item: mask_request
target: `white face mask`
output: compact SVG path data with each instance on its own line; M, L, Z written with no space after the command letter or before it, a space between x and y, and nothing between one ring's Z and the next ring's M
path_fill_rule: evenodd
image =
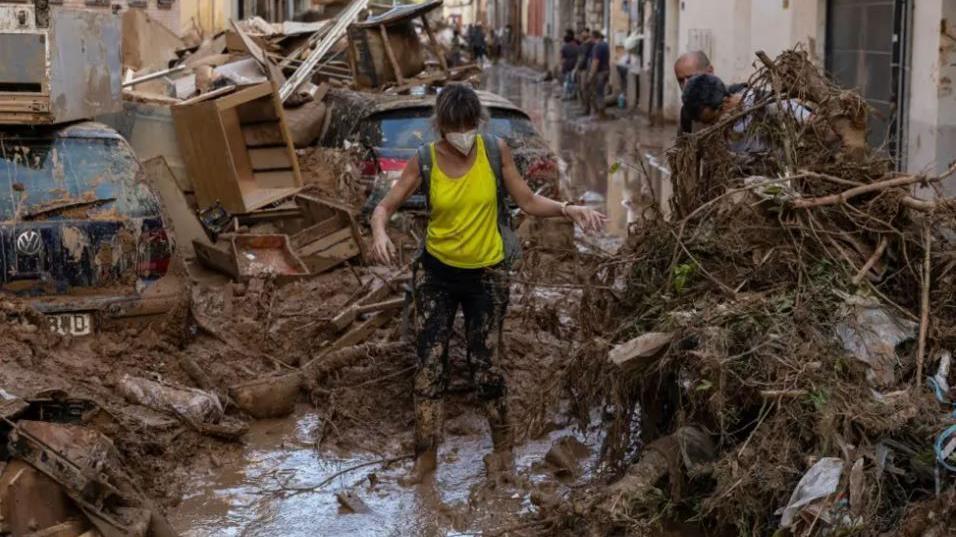
M476 128L465 132L451 132L444 135L445 140L463 155L469 155L474 145L478 132Z

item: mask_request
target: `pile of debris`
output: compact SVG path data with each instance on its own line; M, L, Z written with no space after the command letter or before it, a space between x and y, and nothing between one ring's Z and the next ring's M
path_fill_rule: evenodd
M231 29L190 45L137 9L123 13L123 58L127 73L123 95L138 117L165 113L140 108L146 105L167 108L176 132L144 137L133 131L130 139L139 152L145 144L146 167L156 190L160 192L185 257L244 282L252 278L278 277L282 281L325 271L364 254L355 216L364 190L351 163L361 160L353 151L312 147L334 119L337 123L352 112L324 103L330 92L357 90L396 93L465 78L478 72L474 66L450 68L428 18L442 4L441 0L389 8L376 7L365 0L350 0L325 20L269 24L260 18L231 23ZM158 139L174 138L176 142L155 151ZM426 59L427 48L435 59Z
M597 270L581 316L594 342L583 347L566 380L582 421L595 406L605 409L604 467L615 481L545 504L555 532L640 535L665 521L682 521L745 535L897 535L943 535L952 530L956 433L954 375L950 369L951 353L956 346L954 200L943 197L940 185L956 167L937 177L894 173L888 158L864 144L867 107L860 95L834 86L801 51L786 51L774 61L758 53L762 65L748 86L756 97L754 107L739 109L715 125L681 139L668 155L674 179L673 220L642 223L623 250ZM742 156L727 148L733 125L749 117L745 136L760 140L763 151ZM794 98L814 112L806 124L767 109ZM918 185L928 194L935 199L917 198L912 189Z
M450 80L465 80L481 70L473 64L450 68L445 50L436 37L429 15L442 6L442 0L392 7L371 4L366 0L353 0L342 4L332 17L314 22L269 23L259 17L232 23L230 29L195 43L180 38L140 10L127 10L123 16L124 96L129 99L169 104L189 103L220 97L240 87L270 81L276 86L280 101L294 107L309 101L322 101L318 95L321 84L356 89L385 91L396 94L406 92L417 86L439 85Z

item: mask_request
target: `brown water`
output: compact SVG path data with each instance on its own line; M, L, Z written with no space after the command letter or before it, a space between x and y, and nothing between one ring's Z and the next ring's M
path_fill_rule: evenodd
M403 489L396 481L410 465L406 460L386 468L377 463L345 473L312 491L292 490L314 487L342 470L405 453L398 439L382 439L380 453L339 453L315 448L315 431L320 425L317 411L302 404L293 416L278 420L264 420L254 423L240 452L194 466L211 468L206 474L193 476L181 504L170 512L171 523L185 537L224 536L438 536L475 535L514 523L516 517L533 509L529 492L539 486L564 487L541 462L555 439L572 433L567 426L517 448L515 465L525 484L519 487L491 488L486 484L482 459L491 449L490 435L478 408L468 409L446 424L446 435L440 450L435 484ZM534 81L535 72L498 66L488 71L485 88L508 97L528 112L536 125L565 163L566 186L573 197L607 209L610 234L623 237L627 224L652 198L663 202L669 194L667 175L652 165L675 131L674 126L652 127L644 118L630 117L600 122L579 116L576 105L560 100L558 85ZM340 506L335 493L351 491L369 507L368 513L351 513ZM576 435L593 449L590 457L582 462L585 479L596 462L597 432L592 430L588 436ZM619 163L619 171L612 172L612 164Z
M491 450L489 434L476 408L446 422L446 436L439 451L439 467L433 484L404 488L396 482L411 465L403 461L386 468L378 463L346 473L314 491L296 492L291 489L314 487L343 469L384 458L382 454L356 453L344 458L314 449L314 429L320 424L312 407L301 405L293 416L278 420L262 420L253 424L240 456L222 463L207 474L195 476L190 492L170 515L171 524L185 537L216 536L446 536L478 534L482 531L507 525L517 516L532 509L529 496L534 484L557 481L541 463L553 440L568 433L560 430L520 446L516 452L516 471L528 481L524 486L489 488L486 482L482 457ZM350 490L367 504L369 513L351 513L340 506L335 494ZM403 452L397 444L386 448L391 455ZM578 437L598 446L598 438ZM475 431L467 434L451 434L447 431ZM584 466L596 463L594 453Z
M609 106L609 113L618 118L602 121L581 115L581 107L575 102L561 100L561 87L556 82L539 82L540 72L506 66L495 66L485 72L482 88L509 98L529 114L536 127L563 161L566 186L570 197L604 208L609 218L608 232L617 236L625 235L627 223L638 219L653 200L665 208L672 192L662 152L673 143L677 128L675 124L669 123L654 125L643 115L629 114Z

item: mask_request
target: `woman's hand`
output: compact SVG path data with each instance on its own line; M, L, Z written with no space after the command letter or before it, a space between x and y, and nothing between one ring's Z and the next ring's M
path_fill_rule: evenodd
M604 228L607 218L606 216L592 209L581 206L568 205L564 209L564 213L586 232L591 233L599 231Z
M370 254L373 261L376 261L384 265L392 265L396 255L396 250L394 245L385 231L373 234L373 242Z

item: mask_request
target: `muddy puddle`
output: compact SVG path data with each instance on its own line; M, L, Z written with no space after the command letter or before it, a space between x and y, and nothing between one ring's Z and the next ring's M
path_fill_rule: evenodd
M403 451L397 442L384 441L383 453L351 453L344 455L316 449L313 439L320 420L312 407L302 404L292 417L276 420L262 420L253 424L240 454L229 460L213 460L208 475L197 475L187 487L190 491L170 514L170 521L184 537L278 535L290 537L351 535L362 536L440 536L475 535L504 526L533 508L529 493L543 485L560 486L551 468L542 462L553 441L570 432L560 429L517 447L515 460L520 485L492 486L486 480L482 457L492 449L484 418L476 411L466 410L446 422L445 438L439 452L439 466L434 483L405 488L397 482L411 464L405 460L383 465L381 461ZM337 496L344 494L359 498L368 511L355 513L342 506ZM595 452L581 461L583 471L597 462ZM575 436L593 446L600 443L597 437Z
M608 232L617 236L624 236L628 222L657 216L649 212L653 201L665 208L672 192L663 151L673 143L677 128L675 124L667 123L654 125L645 117L608 107L612 118L604 121L582 115L582 109L576 102L561 100L561 87L555 82L540 82L540 72L506 66L495 66L485 71L483 89L505 96L528 113L536 127L564 162L565 181L569 197L603 208L609 217Z

